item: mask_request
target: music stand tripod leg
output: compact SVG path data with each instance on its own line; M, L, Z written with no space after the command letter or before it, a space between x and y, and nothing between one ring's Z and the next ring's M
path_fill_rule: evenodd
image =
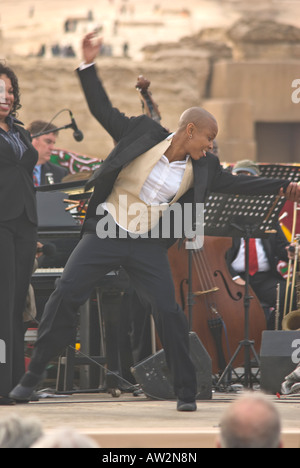
M189 332L193 331L192 330L193 324L193 316L194 296L192 284L192 275L193 255L193 250L189 248L188 253L188 295L187 299L188 305L188 316Z
M222 374L215 387L218 388L224 379L232 365L239 352L244 348L244 371L245 369L244 378L244 386L247 388L252 388L252 379L250 355L250 348L253 353L259 367L260 365L259 360L256 352L254 348L254 341L249 339L249 315L250 301L253 297L249 295L249 240L251 237L251 233L254 232L255 225L253 228L252 226L253 232L250 226L246 226L243 228L235 224L232 225L239 230L244 232L245 248L245 285L244 308L244 339L239 343L238 347L229 362Z

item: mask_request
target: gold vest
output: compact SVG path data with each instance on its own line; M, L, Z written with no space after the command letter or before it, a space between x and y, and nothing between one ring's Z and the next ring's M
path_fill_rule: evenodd
M149 205L140 199L139 195L144 184L151 171L170 145L170 140L164 140L134 160L122 169L114 184L113 189L106 201L107 209L113 217L117 224L127 231L139 234L147 233L157 224L164 211L172 204L176 202L185 193L193 186L193 171L191 158L189 158L186 167L179 190L171 202L158 205Z

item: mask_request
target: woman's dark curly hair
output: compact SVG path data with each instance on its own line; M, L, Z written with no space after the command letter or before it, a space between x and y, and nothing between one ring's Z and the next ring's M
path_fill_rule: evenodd
M20 91L19 86L18 79L13 70L4 64L0 62L0 75L6 75L11 81L13 89L14 99L14 104L12 109L11 114L15 116L17 112L17 110L21 108L20 99Z

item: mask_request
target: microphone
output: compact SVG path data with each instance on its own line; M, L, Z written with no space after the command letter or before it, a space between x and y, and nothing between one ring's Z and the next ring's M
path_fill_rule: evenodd
M74 131L73 136L75 140L79 142L83 140L84 136L82 132L78 129L76 122L71 111L69 111L71 119L72 127Z
M54 256L56 253L56 247L54 244L50 243L46 244L41 247L37 248L37 253L41 253L46 256Z

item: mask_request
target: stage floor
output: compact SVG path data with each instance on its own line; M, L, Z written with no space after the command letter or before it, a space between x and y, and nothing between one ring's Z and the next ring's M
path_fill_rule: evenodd
M59 395L26 404L1 407L0 412L1 417L13 413L26 417L35 417L41 421L45 431L50 432L61 426L70 426L75 429L94 438L102 448L214 448L219 430L218 426L221 415L231 402L240 396L236 393L214 393L211 400L198 401L198 410L192 413L176 412L176 401L164 401L150 400L143 395L135 397L130 393L123 393L119 398L113 397L107 393L99 393L83 394L79 393L65 396ZM300 395L278 398L270 394L269 398L274 401L282 418L284 448L300 448Z

